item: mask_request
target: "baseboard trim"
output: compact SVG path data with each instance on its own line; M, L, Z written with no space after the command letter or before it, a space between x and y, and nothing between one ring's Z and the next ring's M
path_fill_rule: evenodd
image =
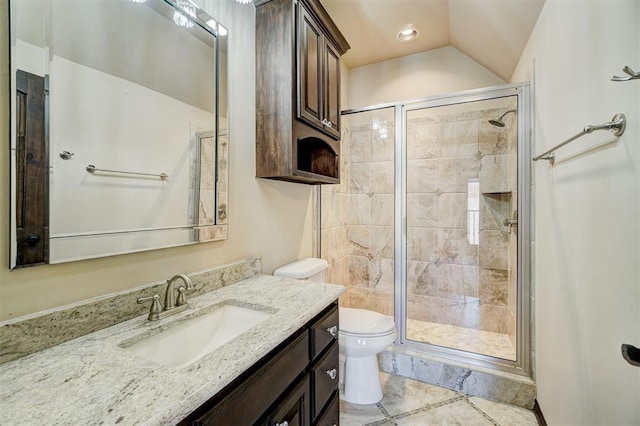
M534 404L533 411L540 426L547 426L547 423L544 417L540 406L537 400L537 398L534 402Z

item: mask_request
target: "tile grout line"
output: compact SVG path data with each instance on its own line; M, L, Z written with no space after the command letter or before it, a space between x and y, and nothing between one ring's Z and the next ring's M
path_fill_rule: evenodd
M487 420L491 421L494 426L501 426L498 422L471 401L470 402L469 397L465 397L464 400L476 411L483 415Z
M380 402L376 404L377 408L384 414L385 418L390 418L392 417L390 414L383 405Z
M368 423L367 426L376 426L383 425L388 422L394 420L406 418L418 414L428 412L434 409L438 408L458 402L464 400L466 397L459 395L458 396L432 404L428 404L422 407L397 414L391 416L386 409L381 404L377 404L381 410L385 415L385 419L372 423Z

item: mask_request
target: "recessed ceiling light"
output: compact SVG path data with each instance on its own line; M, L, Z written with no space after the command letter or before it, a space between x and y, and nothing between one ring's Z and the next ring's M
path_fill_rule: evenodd
M399 31L397 35L397 39L404 42L414 40L412 39L418 38L417 37L419 33L417 29L415 28L410 24L409 24Z

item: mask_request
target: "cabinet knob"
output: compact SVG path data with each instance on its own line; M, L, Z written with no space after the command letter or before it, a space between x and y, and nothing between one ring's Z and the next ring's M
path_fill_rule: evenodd
M326 330L331 336L335 338L336 337L338 333L338 329L337 326L334 325L326 329Z
M325 370L325 374L326 374L333 380L335 380L337 376L337 370L338 369L334 368L330 370Z

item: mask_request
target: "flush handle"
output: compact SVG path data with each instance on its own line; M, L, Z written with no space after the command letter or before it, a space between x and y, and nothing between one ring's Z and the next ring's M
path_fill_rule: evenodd
M334 368L330 370L325 370L325 374L326 374L333 380L335 380L337 376L337 370L338 369Z
M326 329L326 330L331 336L335 338L337 336L338 332L338 327L335 325Z

